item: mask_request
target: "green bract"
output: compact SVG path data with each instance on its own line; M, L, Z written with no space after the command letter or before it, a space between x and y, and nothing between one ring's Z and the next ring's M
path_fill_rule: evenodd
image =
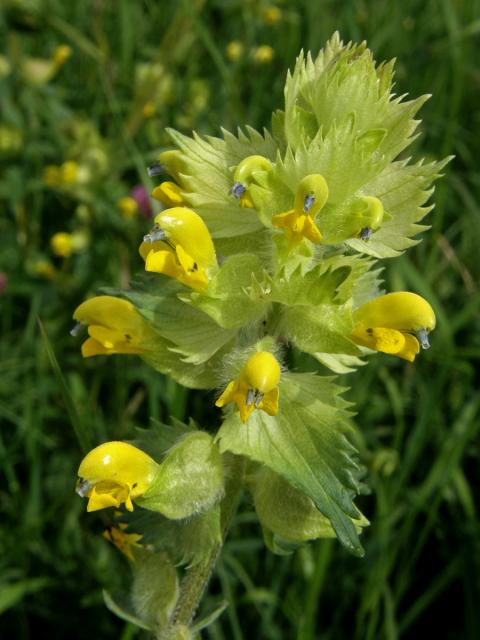
M248 486L270 550L286 554L312 538L335 537L356 556L364 554L359 537L368 522L355 504L363 471L351 437L355 429L350 408L334 378L311 373L291 373L286 365L292 348L305 352L335 373L348 373L364 363L361 358L372 349L413 360L420 347L428 348L428 333L435 321L423 327L406 326L413 310L389 311L389 296L372 306L372 326L359 326L362 305L381 295L381 268L376 259L394 257L419 241L414 236L429 227L419 224L432 207L426 204L445 162L413 162L398 157L415 139L417 113L427 96L407 101L392 94L393 62L377 65L366 45L343 44L336 33L316 59L301 54L286 81L284 110L274 112L272 131L222 132L222 138L169 131L176 151L161 153L169 192L177 194L174 214L156 216L157 223L143 239L142 257L167 255L169 264L139 278L128 291L109 290L108 294L128 300L148 327L149 341L140 355L148 364L187 387L212 390L204 401L223 408L224 420L216 436L179 423L142 432L135 444L150 454L161 468L150 488L135 501L144 509L122 517L128 531L143 533L142 543L194 571L214 562L243 486ZM198 277L195 236L185 221L200 216L202 232L198 242L210 248L215 268L204 270L202 287L187 286ZM164 635L190 621L183 615L183 595ZM399 294L395 299L406 306L417 295ZM129 345L129 336L118 329L115 334L122 345ZM162 220L172 219L171 228L162 228ZM179 218L186 219L180 229L173 226Z

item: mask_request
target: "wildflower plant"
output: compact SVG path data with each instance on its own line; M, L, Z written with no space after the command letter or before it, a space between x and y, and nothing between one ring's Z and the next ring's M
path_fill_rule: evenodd
M122 607L107 596L109 608L163 638L191 638L212 619L196 622L194 615L243 493L253 501L268 549L283 555L316 538L334 537L352 553L362 557L361 533L369 523L355 502L362 489L363 470L356 451L352 407L334 376L288 369L290 351L304 351L335 374L351 372L376 350L413 361L435 326L435 314L427 301L412 292L382 293L380 260L396 257L419 241L414 236L429 228L420 222L433 207L427 203L445 162L414 162L398 157L414 140L419 121L414 118L428 96L410 100L392 94L394 61L377 65L366 45L343 44L336 33L316 59L301 53L285 84L285 109L274 112L271 131L222 131L222 138L183 135L169 130L175 149L163 152L149 173L166 177L152 193L165 207L139 245L146 272L127 290L111 290L80 305L73 317L89 329L82 355L134 354L187 388L206 390L205 401L217 406L222 422L218 430L191 423L155 424L130 443L106 442L89 453L79 467L78 494L89 498L88 511L114 506L115 527L105 534L131 559L134 575L130 605Z

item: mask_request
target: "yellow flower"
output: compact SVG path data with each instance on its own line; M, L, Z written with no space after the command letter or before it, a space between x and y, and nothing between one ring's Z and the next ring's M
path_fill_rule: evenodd
M40 259L35 262L33 266L36 274L40 277L44 278L48 280L53 280L56 275L56 270L53 264L49 260Z
M257 352L250 357L243 368L238 379L230 382L215 403L217 407L222 407L229 403L234 402L240 411L240 419L245 423L254 409L260 409L272 416L278 414L278 406L279 392L278 385L281 373L281 368L276 358L269 352Z
M234 184L230 191L231 195L240 200L241 206L247 208L254 208L254 203L248 191L250 184L254 183L256 174L260 172L270 171L272 168L272 163L265 157L258 155L253 155L245 158L237 165L234 174Z
M420 343L423 349L429 349L428 333L435 328L436 321L434 311L428 302L416 294L408 292L396 292L381 296L370 301L358 308L353 315L355 324L352 336L353 340L358 344L375 350L394 355L413 362L420 349Z
M52 252L57 256L65 258L70 257L74 250L74 245L72 235L68 233L64 232L56 232L52 237L50 241Z
M157 272L175 278L180 282L196 290L204 290L208 285L209 277L217 267L217 263L214 246L209 232L203 220L192 210L186 207L176 207L166 210L155 217L155 226L151 233L145 236L139 250L142 257L145 261L145 271Z
M74 161L67 161L62 164L60 168L61 176L61 184L65 185L72 184L78 181L79 175L79 165Z
M266 24L271 25L275 24L275 23L279 22L282 16L282 12L280 8L273 5L264 8L262 12L262 17Z
M285 212L272 216L272 224L276 227L285 229L290 246L296 245L305 238L310 240L315 243L319 243L322 239L322 235L314 221L315 217L325 204L328 198L328 186L323 176L319 174L312 174L303 178L299 183L295 197L294 208Z
M129 196L121 197L117 202L117 206L122 215L126 219L131 219L135 217L138 213L138 205L135 199Z
M156 107L154 102L152 101L147 101L143 106L142 111L143 115L145 118L149 118L153 116L154 115L156 111Z
M64 44L57 47L54 51L52 58L53 63L58 66L62 66L72 55L72 50L70 46Z
M244 50L243 44L238 41L232 41L227 44L226 50L226 54L228 59L233 62L237 61L243 54Z
M176 183L169 181L164 181L152 191L152 197L161 202L167 207L171 207L184 206L185 204L180 187Z
M114 545L126 556L133 561L135 560L134 553L134 548L140 548L142 545L138 542L142 539L142 535L134 533L129 534L124 531L126 525L121 523L118 527L114 526L108 527L103 533L103 537Z
M82 345L82 357L89 357L99 355L109 355L118 353L133 354L142 354L148 351L145 344L149 337L149 327L131 303L125 300L110 296L99 296L90 299L81 304L75 311L73 318L81 325L87 325L89 337ZM74 336L77 332L77 328L74 328Z
M267 45L262 45L257 47L252 50L252 57L255 62L259 64L265 64L270 62L273 58L275 54L274 50L271 46Z
M81 463L78 472L77 493L83 497L88 497L87 511L94 511L110 507L118 507L124 503L128 511L133 511L133 500L142 496L150 487L161 467L149 456L139 449L127 443L115 441L102 444L88 453Z
M60 167L56 165L47 165L44 169L43 176L43 180L47 186L52 187L56 187L60 186L62 181Z
M374 232L379 229L384 217L384 210L382 202L378 198L371 196L362 196L355 201L352 212L358 224L359 230L357 235L361 240L368 241Z

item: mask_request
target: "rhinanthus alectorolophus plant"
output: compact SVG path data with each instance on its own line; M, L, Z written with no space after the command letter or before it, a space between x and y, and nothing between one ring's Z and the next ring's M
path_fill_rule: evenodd
M410 100L392 93L394 61L377 65L366 45L343 44L336 33L316 59L301 54L285 85L285 110L273 113L272 130L260 133L248 127L236 135L223 130L220 138L169 132L176 149L163 152L150 175L169 175L151 194L165 206L139 248L147 273L127 291L113 291L80 304L73 317L89 329L82 347L83 356L134 354L187 388L211 390L224 422L216 433L176 421L144 430L133 443L106 442L90 452L80 464L77 492L88 498L87 511L113 507L117 523L105 535L131 558L134 577L129 609L123 609L108 596L108 606L162 638L190 638L213 619L192 621L242 493L249 492L261 525L266 546L275 553L288 553L310 540L335 536L352 554L363 555L359 537L368 523L354 502L362 487L362 469L350 437L354 429L351 407L334 377L287 370L285 356L288 349L304 351L334 373L351 372L376 350L413 362L421 348L427 348L436 317L428 302L413 292L382 293L379 260L395 257L418 242L413 236L428 228L420 223L433 206L427 204L434 183L447 161L424 163L397 158L414 139L419 121L414 117L428 96Z

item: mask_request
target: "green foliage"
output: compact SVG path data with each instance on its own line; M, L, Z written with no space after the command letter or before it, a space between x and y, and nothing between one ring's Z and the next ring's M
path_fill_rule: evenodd
M246 430L236 414L226 419L219 433L220 450L245 455L266 465L288 480L295 487L309 496L323 515L330 520L332 526L341 541L353 552L359 555L364 554L351 519L360 519L360 514L352 502L352 496L359 490L358 477L359 469L354 459L355 450L345 436L349 423L344 401L339 398L341 390L328 379L323 379L311 374L291 374L285 376L280 387L282 396L279 414L274 417L258 412L251 418Z
M139 505L151 510L160 512L168 518L176 520L185 518L209 509L221 496L223 489L223 470L221 457L210 435L204 432L195 432L185 436L170 449L161 464L159 473L146 493L137 501Z

